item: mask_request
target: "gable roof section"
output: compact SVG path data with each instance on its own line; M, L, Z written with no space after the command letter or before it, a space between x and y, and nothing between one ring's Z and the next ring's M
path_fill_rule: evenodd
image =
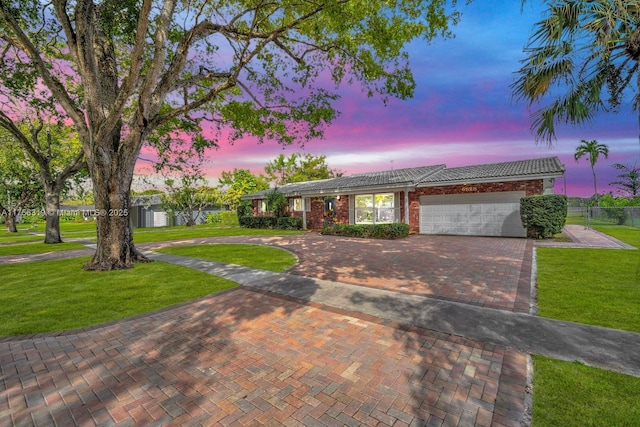
M381 191L411 187L418 187L448 185L464 183L473 183L532 179L553 178L562 176L565 170L564 166L557 157L542 158L462 167L448 168L444 165L426 166L376 172L363 173L329 179L288 184L276 188L287 197L304 196L315 196L354 193L360 191ZM266 197L273 189L269 189L243 196L242 199L258 199Z
M451 168L446 168L433 175L424 178L417 182L415 186L449 185L459 183L470 183L487 182L505 180L519 180L531 178L545 178L558 177L562 176L565 170L564 166L556 156L544 158L488 164Z

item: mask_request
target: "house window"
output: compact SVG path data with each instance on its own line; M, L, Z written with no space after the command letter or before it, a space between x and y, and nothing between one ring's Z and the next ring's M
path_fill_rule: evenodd
M396 215L395 196L393 193L382 193L378 194L355 195L355 224L373 224L390 223L395 222Z
M267 205L266 200L262 199L264 200L258 200L258 213L266 213L267 211Z
M295 212L299 212L303 211L303 207L304 207L304 211L310 211L310 199L308 198L293 198L289 200L289 205L290 211Z

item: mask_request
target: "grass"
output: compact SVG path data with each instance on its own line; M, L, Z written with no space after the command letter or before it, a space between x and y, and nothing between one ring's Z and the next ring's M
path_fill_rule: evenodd
M538 306L539 314L546 317L631 331L640 333L640 319L637 314L640 306L640 251L633 251L609 249L569 249L540 247L536 249L538 272ZM640 378L585 366L577 362L572 363L551 359L536 355L534 359L533 427L560 426L629 426L640 425L640 408L637 391L640 387ZM636 247L640 247L640 231L629 227L600 225L594 228Z
M636 332L640 332L640 317L637 312L640 305L640 252L610 249L576 249L539 247L536 251L537 255L538 309L541 316L563 320L588 324Z
M136 265L135 269L107 272L88 272L81 269L87 258L74 258L62 260L37 262L0 266L0 293L3 307L0 313L0 336L68 330L124 318L152 311L234 287L233 282L192 269L159 262Z
M3 279L0 285L3 309L0 313L0 335L10 335L67 330L106 322L152 311L236 286L233 282L195 270L159 262L136 264L135 269L109 272L88 272L81 270L86 258L75 258L63 260L35 262L24 264L0 265L0 275ZM287 251L277 248L252 246L248 251L247 245L226 244L168 248L162 251L192 256L188 253L199 254L201 258L218 260L273 271L283 271L295 264L296 258Z
M298 231L262 229L250 229L239 227L226 227L206 225L192 227L181 226L157 228L134 228L134 243L145 243L188 239L208 237L233 236L278 235L296 235L304 232ZM71 242L66 242L60 245L42 244L43 237L22 230L17 233L8 233L0 234L0 256L31 254L81 248L85 246ZM72 238L95 239L95 223L89 222L87 223L61 223L61 232L63 240ZM45 232L43 228L35 231Z
M71 242L66 242L59 244L49 244L41 243L42 238L40 238L38 242L33 242L18 244L0 245L0 256L33 254L52 252L87 248L84 245Z
M640 229L626 226L606 225L599 225L592 228L611 236L628 244L640 249Z
M20 243L36 242L43 241L43 237L35 235L24 230L20 230L16 233L11 233L4 230L0 232L0 246L9 245L13 244Z
M537 274L539 315L546 317L636 332L640 332L640 318L637 314L640 303L640 251L607 249L541 248L536 249L538 270ZM640 247L640 230L622 226L599 226L598 230L610 235L633 246Z
M212 244L208 245L177 246L164 248L157 250L159 252L190 257L227 263L236 264L254 268L278 272L285 271L296 263L297 259L294 255L285 250L277 248L256 245L234 244Z
M191 227L179 226L173 227L134 229L134 243L143 243L196 238L226 236L239 236L244 235L248 236L261 235L296 235L304 233L300 231L261 229L251 229L239 227L228 227L205 225Z
M534 355L533 426L538 427L551 427L562 426L566 427L609 426L640 426L640 405L638 399L638 391L640 387L640 378L586 366L577 362L565 362Z

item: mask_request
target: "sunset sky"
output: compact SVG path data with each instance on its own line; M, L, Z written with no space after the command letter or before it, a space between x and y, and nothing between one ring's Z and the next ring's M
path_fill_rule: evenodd
M524 56L522 49L526 44L534 23L542 18L542 8L529 1L521 11L520 1L502 0L497 1L475 1L468 5L461 1L462 20L454 29L455 39L434 41L431 45L416 42L410 48L412 67L417 83L414 98L406 101L391 100L385 107L380 98L367 98L357 86L343 86L340 91L341 98L335 105L341 116L326 130L325 139L308 142L303 148L292 146L284 149L275 143L256 144L254 140L248 139L229 145L225 143L217 150L211 152L206 165L208 177L214 180L223 172L243 167L255 173L263 173L265 164L280 154L305 153L326 156L328 165L347 174L427 165L444 164L451 167L553 156L558 156L566 167L566 195L590 197L593 193L591 169L586 158L577 163L572 156L581 139L596 140L610 147L609 159L600 158L596 166L599 193L617 190L610 184L620 172L612 168L612 164L640 165L640 144L638 140L638 120L630 104L624 106L619 114L602 114L592 125L580 128L563 125L557 129L557 140L552 147L536 144L531 130L527 105L512 98L510 86ZM555 192L565 194L565 181L557 180Z

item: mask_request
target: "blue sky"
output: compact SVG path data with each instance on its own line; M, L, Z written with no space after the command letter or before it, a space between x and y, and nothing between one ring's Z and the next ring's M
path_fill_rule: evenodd
M462 19L454 29L455 39L433 41L430 45L416 42L410 46L411 62L417 85L414 97L406 101L392 100L385 106L379 98L367 98L357 86L345 86L340 89L341 100L335 105L342 115L326 130L325 139L308 142L303 149L297 146L283 148L274 143L257 144L251 139L240 141L231 146L225 143L210 155L207 165L209 178L219 177L222 171L245 167L261 174L266 163L280 154L299 152L327 156L328 165L348 174L434 164L445 164L450 167L552 156L558 156L566 166L566 193L570 196L590 196L593 192L591 169L586 158L577 163L572 156L581 139L596 139L610 147L610 159L600 159L596 167L599 193L615 191L615 187L609 185L618 173L611 165L617 163L640 166L640 145L638 141L638 120L630 105L624 105L619 114L601 114L591 125L581 128L562 126L557 129L557 140L552 147L536 144L531 130L527 105L512 98L510 86L524 56L523 51L535 22L542 17L542 7L529 1L522 9L519 1L475 1L468 5L460 4ZM556 192L564 195L565 181L556 182Z

